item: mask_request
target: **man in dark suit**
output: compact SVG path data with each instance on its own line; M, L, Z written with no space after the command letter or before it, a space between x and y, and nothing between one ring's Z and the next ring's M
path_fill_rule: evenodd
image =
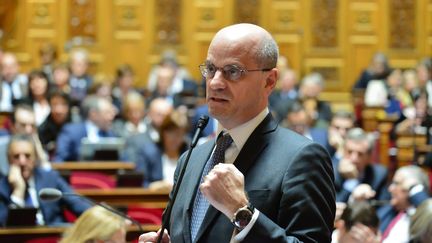
M63 126L61 131L57 138L56 146L56 151L54 159L54 162L75 161L80 158L81 148L81 141L83 138L87 138L91 141L96 142L105 137L115 137L115 134L111 130L112 122L115 116L115 111L111 102L104 98L91 95L84 100L82 106L82 112L85 119L83 122L77 123L70 123Z
M303 137L288 130L280 128L268 111L268 98L276 83L278 72L276 65L278 54L277 45L271 35L261 27L250 24L238 24L224 28L218 32L210 44L207 59L200 69L207 82L206 98L210 114L218 120L220 126L216 149L214 140L197 147L193 152L172 211L168 232L164 232L163 242L258 242L329 242L334 220L335 200L331 162L329 156L322 147ZM157 232L140 235L140 242L156 242ZM177 184L179 169L184 166L185 160L184 155L179 162L175 177Z
M52 225L66 223L63 213L63 209L65 206L78 216L90 206L79 198L67 197L55 202L47 202L39 201L37 194L43 188L55 188L65 193L72 193L72 189L69 186L61 177L58 173L52 170L46 170L38 166L36 158L35 149L31 136L22 134L12 136L8 148L8 157L10 165L9 175L0 179L0 225L4 225L7 219L9 207L35 207L39 209L37 215L37 223L43 225Z
M341 160L335 160L334 163L335 178L336 198L337 202L345 203L351 198L357 200L371 199L382 200L388 200L390 195L387 189L387 181L388 171L384 166L371 162L371 156L373 145L372 141L364 131L360 128L354 128L348 131L344 147L344 154Z

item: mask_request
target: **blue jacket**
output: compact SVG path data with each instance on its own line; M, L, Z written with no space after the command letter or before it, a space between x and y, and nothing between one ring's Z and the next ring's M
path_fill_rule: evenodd
M76 197L63 197L62 199L52 202L46 202L39 200L40 207L46 225L54 225L64 223L66 222L63 213L63 208L67 208L73 213L78 216L87 209L90 205ZM64 179L55 170L47 171L40 168L36 168L33 174L37 193L44 188L55 188L64 193L73 193L73 191ZM6 176L0 179L0 225L4 225L6 221L8 212L8 208L12 203L10 196L12 193L12 189Z

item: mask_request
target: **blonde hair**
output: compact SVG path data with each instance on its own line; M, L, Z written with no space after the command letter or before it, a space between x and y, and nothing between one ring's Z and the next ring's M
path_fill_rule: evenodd
M120 230L126 230L125 220L119 216L114 214L106 209L99 206L94 206L83 213L77 220L72 227L67 230L64 235L60 243L83 243L90 242L94 240L109 240L114 234Z

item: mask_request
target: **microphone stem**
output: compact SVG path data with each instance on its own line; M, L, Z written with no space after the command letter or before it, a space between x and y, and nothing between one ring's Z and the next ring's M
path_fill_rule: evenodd
M88 202L93 205L97 205L102 207L107 210L123 218L125 218L129 220L133 223L138 226L139 230L143 233L144 231L140 223L136 220L131 217L116 210L102 203L99 203L93 200L78 194L70 193L63 193L64 196L74 196L79 197L84 200Z
M175 183L172 191L172 195L169 200L165 211L163 215L162 221L162 225L158 239L157 243L161 243L162 238L165 229L168 229L169 225L169 221L172 209L173 206L177 196L181 182L183 179L192 151L196 144L197 143L192 141L191 146L191 147L188 151L185 161L185 163L181 170L178 178L176 183Z

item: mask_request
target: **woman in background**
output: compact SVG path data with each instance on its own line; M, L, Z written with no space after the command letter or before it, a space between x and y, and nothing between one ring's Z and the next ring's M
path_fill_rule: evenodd
M116 243L126 243L126 223L124 219L117 215L116 215L104 208L99 206L94 206L83 213L77 220L72 227L67 230L60 243L101 243L105 242Z

